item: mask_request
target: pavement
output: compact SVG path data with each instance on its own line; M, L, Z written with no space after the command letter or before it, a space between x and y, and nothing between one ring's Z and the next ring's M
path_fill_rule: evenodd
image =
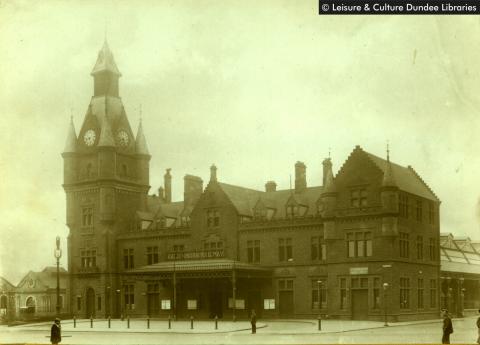
M146 320L132 319L127 329L127 321L112 320L110 329L106 320L95 320L91 329L89 320L78 320L74 329L72 320L62 321L62 344L207 344L314 344L327 343L331 344L364 343L373 344L384 343L440 343L442 320L431 320L393 323L388 327L384 327L383 322L363 321L322 320L322 331L318 330L317 320L260 320L257 324L257 334L251 334L249 321L219 321L217 330L213 321L194 321L194 328L190 330L190 321L172 321L170 330L166 320L152 320L148 330ZM38 323L12 327L0 326L0 344L49 344L49 336L50 323ZM453 320L455 332L451 337L451 343L475 343L478 335L474 317Z

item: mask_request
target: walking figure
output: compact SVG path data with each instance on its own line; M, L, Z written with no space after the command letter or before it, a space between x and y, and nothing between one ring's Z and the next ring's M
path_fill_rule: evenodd
M52 344L56 345L60 343L61 341L61 330L60 319L56 318L51 328L51 333L50 340Z
M443 317L443 328L442 344L450 344L450 334L453 333L453 328L452 321L448 313L448 310L444 309L443 311L442 309Z
M252 334L255 334L256 332L256 315L255 310L252 310L251 315L251 320Z
M477 319L476 323L478 331L478 334L477 343L480 344L480 315ZM478 311L479 315L480 313L480 308Z

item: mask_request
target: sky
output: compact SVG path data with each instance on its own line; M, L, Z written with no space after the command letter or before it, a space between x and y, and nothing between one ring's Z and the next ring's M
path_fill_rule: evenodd
M441 231L480 240L478 172L480 168L479 146L480 64L480 22L477 16L318 16L318 1L84 1L12 1L0 1L0 131L2 142L0 149L0 274L15 284L30 270L37 271L55 263L53 252L56 236L60 236L65 249L68 229L65 225L65 195L62 187L63 163L61 156L71 115L78 133L94 90L90 73L106 35L121 74L120 93L132 128L136 133L140 112L151 156L151 194L161 185L166 167L172 169L174 201L183 198L183 175L196 174L208 182L210 164L217 164L219 181L262 190L267 180L275 180L281 189L287 188L296 160L306 163L308 185L321 185L321 162L330 152L336 173L356 145L385 158L388 140L392 161L402 165L412 165L441 200ZM66 251L60 263L66 265Z

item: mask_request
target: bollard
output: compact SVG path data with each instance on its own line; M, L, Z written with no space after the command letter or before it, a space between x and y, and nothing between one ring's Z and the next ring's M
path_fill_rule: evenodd
M121 317L121 321L124 321L124 316L122 312Z
M74 315L73 320L74 328L76 328L76 318Z
M191 329L195 328L193 326L193 321L194 319L192 315L190 318L190 329Z
M171 317L169 314L168 319L168 329L171 329Z
M318 316L318 330L321 331L321 316Z
M93 315L91 315L90 320L90 328L93 328Z
M148 316L147 321L147 329L150 329L150 319Z
M108 328L111 328L111 318L112 317L108 316Z
M215 319L215 330L219 329L218 328L218 317L216 314Z
M127 328L130 328L130 318L128 315L127 320Z

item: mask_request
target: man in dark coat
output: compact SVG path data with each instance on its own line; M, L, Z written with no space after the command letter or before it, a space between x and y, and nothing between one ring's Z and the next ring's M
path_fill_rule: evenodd
M443 312L443 328L442 344L450 344L450 334L453 333L453 327L451 318L449 316L448 312L445 308L442 312Z
M252 330L252 334L255 334L256 332L256 315L255 310L252 310L251 315L251 322Z
M56 318L58 319L55 319L54 323L51 328L51 333L50 340L52 344L56 345L61 342L61 332L60 319Z
M478 331L478 334L477 343L480 344L480 315L477 319L476 323ZM480 313L480 308L478 311L479 315Z

